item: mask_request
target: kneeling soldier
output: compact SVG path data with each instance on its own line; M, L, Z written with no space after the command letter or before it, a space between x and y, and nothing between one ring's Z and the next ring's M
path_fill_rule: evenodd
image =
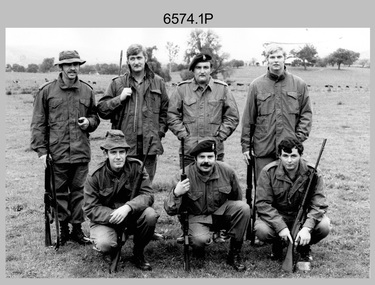
M142 174L142 182L137 196L130 200L137 174L141 168L141 161L131 158L127 158L127 150L130 148L125 139L123 132L119 130L109 130L107 134L105 142L101 147L106 158L88 178L85 185L84 194L84 210L87 216L90 220L90 236L96 250L106 254L113 254L117 246L117 232L116 228L127 218L126 224L127 232L134 235L133 260L136 266L142 270L151 270L151 265L144 259L144 248L149 243L153 236L157 220L159 216L152 207L154 200L153 191L146 169Z
M212 241L211 231L217 231L221 229L225 229L230 237L230 246L227 263L231 265L238 271L242 271L246 270L246 266L242 262L240 253L250 217L250 210L248 205L242 199L242 192L236 175L233 169L225 163L216 160L216 143L212 140L206 140L199 143L190 153L195 159L193 163L186 167L186 171L187 179L178 182L164 202L164 208L169 215L176 215L186 210L188 214L189 226L189 236L193 250L193 254L201 260L204 260L205 246L210 244Z

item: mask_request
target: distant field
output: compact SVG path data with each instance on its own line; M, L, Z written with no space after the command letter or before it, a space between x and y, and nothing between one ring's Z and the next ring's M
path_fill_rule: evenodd
M178 139L169 131L163 141L165 153L159 157L157 171L154 182L155 194L155 208L161 214L156 229L167 236L167 240L150 243L146 250L146 256L153 266L153 272L141 272L125 259L131 252L131 241L124 247L120 273L108 275L108 263L89 246L83 247L70 243L57 252L44 246L43 195L43 169L35 154L29 147L33 94L46 79L53 80L57 74L6 73L6 130L5 166L6 170L5 201L6 207L5 232L6 238L5 277L12 278L81 278L106 278L110 277L133 278L289 278L369 278L370 274L370 69L352 68L334 69L308 68L306 72L301 68L290 68L291 72L303 78L310 86L310 94L313 105L313 127L310 137L305 144L305 157L315 162L323 137L328 139L320 165L324 177L329 208L328 215L331 219L333 227L331 234L313 249L314 258L312 272L287 274L280 270L280 264L266 259L271 246L252 247L245 241L244 255L248 269L245 273L236 273L224 263L228 245L215 244L208 249L209 257L204 269L198 269L192 263L192 271L186 274L182 267L182 246L176 244L175 239L181 232L176 217L169 217L163 209L162 202L169 190L171 175L178 172ZM266 67L248 67L237 69L230 79L234 81L230 87L236 99L242 117L248 86L253 79L264 73ZM246 180L246 168L242 159L240 143L241 125L226 142L225 161L235 168L244 191ZM102 121L99 127L91 136L92 156L91 169L103 158L99 147L106 131L110 128L109 121ZM82 80L90 81L99 99L113 76L97 76L81 75ZM174 73L172 82L181 81L179 74ZM168 93L172 92L174 87L168 82ZM88 222L83 226L88 234ZM329 89L325 85L334 86Z

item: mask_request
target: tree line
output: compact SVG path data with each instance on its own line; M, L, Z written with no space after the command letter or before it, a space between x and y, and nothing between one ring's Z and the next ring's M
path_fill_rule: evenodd
M164 68L154 55L154 51L158 48L155 46L146 48L149 66L154 72L162 77L167 82L171 80L171 72L179 72L181 79L186 80L193 77L193 73L188 70L189 63L197 53L207 53L211 55L213 60L212 77L215 78L220 74L224 79L229 78L235 69L245 65L245 61L235 59L229 60L230 54L221 50L222 47L219 36L212 30L193 29L190 34L188 41L187 48L184 53L184 63L177 64L175 61L180 50L180 47L172 42L167 42L165 47L168 53L169 63ZM292 49L289 56L296 59L291 62L291 66L302 65L305 69L309 66L314 66L325 67L329 65L333 66L337 65L339 70L343 64L350 66L356 63L364 67L370 67L370 59L362 59L358 61L360 53L345 49L339 48L324 58L320 58L316 48L311 44L307 44L299 49ZM41 64L30 64L26 67L18 64L6 65L6 72L28 72L33 73L40 72L45 73L59 70L58 66L54 66L54 58L45 58ZM118 64L98 64L92 65L86 64L80 67L81 74L118 74L120 68ZM253 65L258 65L259 63L254 57L248 62ZM122 73L128 70L127 64L121 66ZM265 57L265 51L261 54ZM263 63L267 60L264 59Z

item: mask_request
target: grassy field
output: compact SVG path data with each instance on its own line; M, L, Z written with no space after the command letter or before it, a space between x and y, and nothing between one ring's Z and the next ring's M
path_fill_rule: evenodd
M166 197L172 175L178 171L178 141L170 131L163 141L165 152L158 160L158 167L154 182L155 194L155 208L161 214L156 229L167 236L167 240L151 242L146 249L146 255L153 267L152 272L143 272L135 268L126 258L131 255L132 241L128 242L123 249L119 273L108 274L108 261L89 246L80 246L72 242L57 251L44 247L43 193L44 189L43 169L35 153L30 150L30 125L34 93L45 80L55 78L57 74L6 73L6 147L5 151L6 173L5 202L6 208L5 227L6 243L5 272L7 278L191 278L370 278L370 69L346 68L339 70L332 68L323 69L310 68L306 71L301 68L290 68L293 73L304 78L309 86L314 111L312 132L305 144L305 157L315 163L323 137L328 139L320 165L324 176L329 207L328 212L333 227L330 235L320 243L312 247L314 259L311 272L297 272L289 275L281 271L281 264L268 259L269 245L252 247L246 240L244 247L244 257L248 270L243 273L238 273L224 263L229 244L214 244L209 247L207 260L204 268L197 268L193 261L191 273L184 272L182 265L182 246L175 243L175 238L181 233L176 217L169 217L162 208L162 201ZM231 79L236 81L230 86L242 115L249 82L265 72L265 67L247 67L236 70ZM241 156L240 137L240 125L226 143L225 161L235 168L244 191L246 180L246 168ZM105 133L110 128L109 121L102 121L99 127L91 136L92 152L91 169L103 159L99 146ZM82 76L81 78L92 83L99 100L112 76ZM178 74L173 74L173 82L181 81ZM84 222L84 231L88 234L88 222ZM171 93L174 87L169 84L168 89ZM330 90L325 85L333 85ZM236 83L245 84L239 87Z

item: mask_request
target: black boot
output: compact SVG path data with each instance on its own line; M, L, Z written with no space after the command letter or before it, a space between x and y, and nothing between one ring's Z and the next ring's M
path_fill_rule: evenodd
M144 257L144 248L139 248L135 246L133 250L133 261L135 265L135 266L144 271L151 271L152 269L152 268L149 262L146 261Z
M59 222L60 228L60 245L62 246L66 244L69 239L69 227L68 222L62 221Z
M90 239L85 236L82 230L81 225L80 223L75 223L77 224L73 224L73 227L71 235L71 239L77 242L82 245L91 243Z
M243 242L244 241L235 241L234 238L231 238L230 243L230 248L227 259L227 264L232 265L235 270L240 271L244 271L246 270L246 266L242 263L242 259L240 254Z
M279 261L282 260L283 256L283 244L280 238L277 238L273 241L272 246L272 253L270 255L271 260Z
M306 245L304 246L299 246L298 245L297 250L300 254L300 261L307 262L309 262L313 260L311 253L310 245Z

